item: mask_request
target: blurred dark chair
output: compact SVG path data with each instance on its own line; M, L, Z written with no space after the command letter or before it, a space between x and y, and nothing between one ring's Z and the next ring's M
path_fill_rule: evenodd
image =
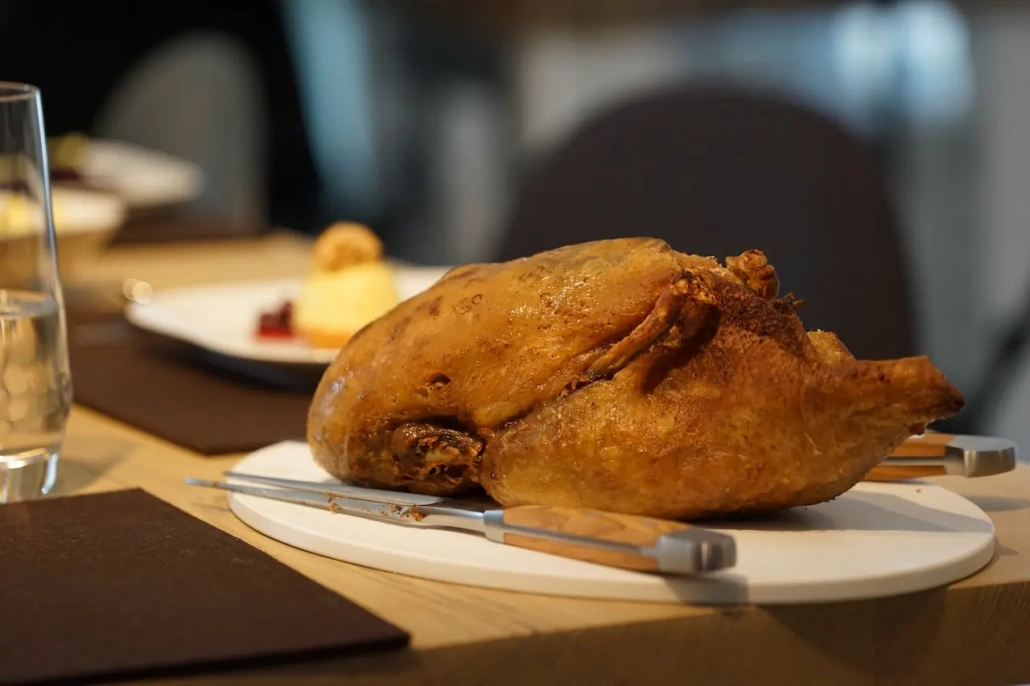
M249 229L261 224L307 227L318 212L320 181L311 158L290 44L285 33L280 0L184 0L127 7L69 0L13 0L0 3L0 59L5 79L29 82L41 88L48 134L53 136L73 132L122 139L192 160L205 168L210 195L198 203L197 211L210 216L210 230L218 230L222 212L236 216Z
M764 251L779 273L782 293L790 291L807 302L800 313L807 328L834 330L857 356L876 359L913 354L915 337L909 280L900 233L886 184L874 157L861 141L824 116L779 97L717 88L683 86L616 105L588 121L534 170L517 199L500 257L510 259L571 243L625 236L658 236L680 251L723 258L754 247Z

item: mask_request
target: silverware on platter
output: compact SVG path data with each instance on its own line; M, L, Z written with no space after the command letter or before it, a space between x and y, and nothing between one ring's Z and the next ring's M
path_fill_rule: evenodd
M482 534L496 542L619 568L676 575L694 575L733 567L736 561L736 543L730 535L675 521L584 509L538 506L520 506L502 509L491 504L351 486L257 476L230 472L226 477L275 486L271 488L192 478L186 480L188 484L217 488L245 495L271 499L386 522L421 527L458 529Z

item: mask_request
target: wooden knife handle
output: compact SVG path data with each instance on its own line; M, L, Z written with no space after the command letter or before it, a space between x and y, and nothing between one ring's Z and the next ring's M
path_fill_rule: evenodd
M901 458L936 457L942 457L946 455L948 444L957 438L956 434L929 432L922 435L910 437L893 450L888 457Z
M924 434L910 437L898 446L887 456L886 461L873 468L865 477L865 481L893 481L945 475L947 470L939 464L921 465L890 465L890 459L914 459L925 458L933 460L945 457L949 443L957 437L953 434L929 432Z
M939 465L928 465L924 466L912 465L898 465L880 464L869 471L863 479L867 481L892 481L922 478L945 475L947 473L944 467Z
M723 534L696 528L676 521L582 509L540 506L520 506L503 510L503 541L507 544L557 555L631 570L655 572L693 573L731 566L735 561L735 550L732 538ZM689 546L707 545L718 547L717 556L727 556L710 563L686 559L698 550ZM659 548L657 552L651 553L593 547L582 539L649 548ZM532 532L539 532L556 536L543 538ZM671 554L663 558L662 550L666 550ZM699 564L706 569L692 569ZM672 560L680 553L680 560Z

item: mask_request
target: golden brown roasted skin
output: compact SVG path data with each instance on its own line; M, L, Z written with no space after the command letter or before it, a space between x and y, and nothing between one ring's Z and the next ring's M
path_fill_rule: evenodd
M832 333L803 331L792 295L777 300L777 276L760 251L749 251L720 265L713 259L682 254L655 239L619 239L570 246L508 263L467 266L450 271L438 284L363 329L343 348L322 379L310 409L307 434L317 462L332 475L364 484L449 495L481 485L498 503L574 506L674 518L699 518L819 503L847 491L904 439L962 408L962 396L925 357L886 361L856 361Z

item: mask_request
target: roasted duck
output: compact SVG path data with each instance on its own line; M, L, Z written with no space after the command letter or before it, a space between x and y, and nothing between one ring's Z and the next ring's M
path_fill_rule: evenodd
M588 507L626 513L689 519L786 508L829 500L848 490L905 438L923 431L928 422L954 414L964 405L961 395L925 357L885 361L857 361L831 332L806 332L796 312L802 303L790 295L778 298L777 274L760 251L750 251L724 261L679 253L660 240L640 238L603 241L570 246L506 263L471 265L452 270L434 286L363 328L341 351L320 382L309 412L308 436L316 461L332 475L364 484L434 494L454 494L480 487L502 505L533 504Z

